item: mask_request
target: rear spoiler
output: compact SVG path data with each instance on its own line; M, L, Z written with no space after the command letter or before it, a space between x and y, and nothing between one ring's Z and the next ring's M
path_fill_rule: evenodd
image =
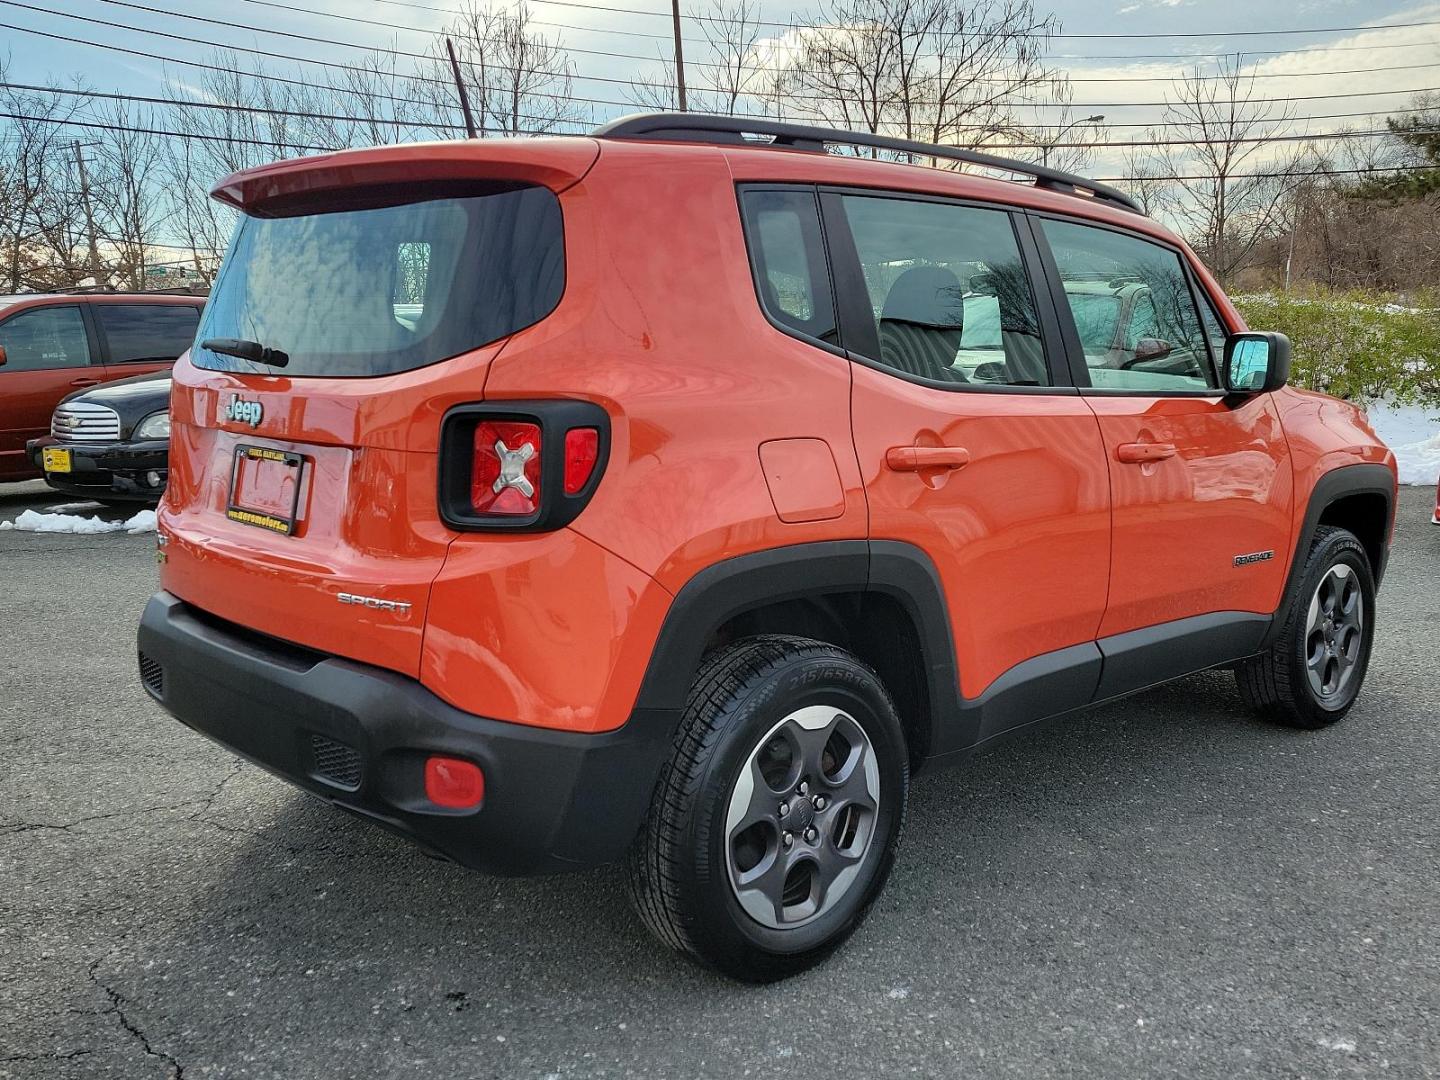
M211 189L210 197L244 211L261 210L268 204L356 188L472 181L538 184L559 193L582 179L599 155L600 143L587 137L554 138L454 140L344 151L277 162L230 174Z

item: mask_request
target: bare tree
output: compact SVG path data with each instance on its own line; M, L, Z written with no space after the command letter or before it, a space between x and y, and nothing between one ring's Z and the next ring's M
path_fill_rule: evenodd
M1027 149L1012 156L1035 161L1052 168L1078 173L1087 168L1096 156L1096 144L1105 143L1109 138L1103 115L1088 113L1079 116L1071 106L1074 91L1067 78L1054 77L1049 85L1050 103L1061 106L1056 116L1047 123L1027 125L1016 137L1016 141L1027 144Z
M1176 181L1171 180L1170 164L1154 145L1163 141L1166 137L1161 131L1149 127L1141 138L1133 141L1139 145L1126 146L1121 155L1123 178L1115 185L1134 200L1146 215L1154 217L1163 214L1174 201Z
M759 52L763 29L754 0L713 0L707 9L691 9L690 18L700 26L706 40L705 48L687 60L687 103L693 111L733 116L768 110L775 100L776 71ZM625 97L641 108L670 111L678 108L677 82L672 55L662 49L657 56L658 70L642 73L628 86Z
M432 50L435 58L430 65L432 94L442 93L441 84L453 84L443 39L452 38L471 100L478 105L479 136L561 133L586 119L574 97L574 66L558 37L552 39L535 27L528 7L523 1L510 9L489 9L470 0L462 13L441 31ZM448 90L452 104L454 90Z
M1267 144L1293 117L1293 107L1279 108L1257 89L1255 71L1246 72L1242 56L1238 54L1222 59L1216 75L1208 76L1198 66L1175 84L1164 114L1171 138L1181 145L1164 148L1158 157L1174 180L1176 196L1170 210L1222 281L1229 281L1263 239L1274 234L1281 206L1292 183L1284 174L1289 163L1276 163Z
M75 158L76 130L62 123L76 117L80 99L59 95L0 88L0 111L8 115L0 124L0 218L0 293L73 285L88 271L75 243L74 223L83 221ZM0 83L8 84L8 58L0 58Z
M1022 130L1015 109L1031 100L1052 78L1043 61L1043 50L1057 26L1054 15L1038 16L1030 0L985 0L963 5L951 0L837 0L832 6L808 16L809 28L791 32L799 44L788 70L796 106L817 120L933 143L975 146Z
M95 153L97 172L94 186L105 242L113 253L112 280L126 288L137 291L144 287L150 242L157 239L166 215L160 204L159 175L163 154L153 117L150 112L136 112L124 103L116 103L102 112L98 119L104 124Z

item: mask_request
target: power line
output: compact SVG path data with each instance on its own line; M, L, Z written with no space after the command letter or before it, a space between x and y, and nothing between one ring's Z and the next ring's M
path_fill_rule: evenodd
M1227 180L1265 179L1348 176L1361 175L1380 175L1393 176L1408 170L1389 168L1372 167L1352 169L1322 169L1297 171L1289 170L1235 174L1228 175ZM1178 175L1090 177L1093 182L1118 183L1130 183L1148 181L1218 181L1214 175ZM1423 167L1412 170L1418 172L1429 171L1434 167Z
M127 94L10 83L0 83L0 89L104 100L110 100L293 118L332 120L362 124L377 122L392 123L374 118L340 114L316 113L204 102L194 102ZM1381 129L1225 139L1120 140L1046 143L1047 149L1121 149L1139 147L1229 145L1260 143L1324 141L1343 139L1384 137L1394 134L1389 128ZM334 151L345 148L244 139L114 125L102 122L92 125L107 129L188 138L199 138L264 146L279 145L307 149ZM985 150L1031 150L1043 144L1037 142L983 143ZM465 130L459 125L438 122L395 125L415 130ZM1419 129L1416 134L1440 134L1440 129ZM76 126L90 126L87 120L76 120ZM20 114L0 114L12 118L20 118ZM521 134L544 134L524 130ZM41 122L50 122L45 118L32 118Z
M306 15L432 36L439 31L342 13L310 9L276 0L242 0L244 3ZM1088 54L1048 54L1046 59L1077 60L1134 60L1173 59L1177 60L1214 59L1231 53ZM589 27L532 19L533 25L585 33L602 33L670 43L674 35L600 27ZM1425 47L1440 48L1440 42L1405 42L1360 46L1325 46L1326 51L1373 51L1387 49ZM567 52L615 58L652 60L658 57L584 48L567 44L557 46ZM1306 50L1244 50L1247 56L1295 55ZM712 44L708 38L682 37L684 44L706 46ZM463 16L468 13L459 8L433 8L437 12ZM746 20L746 25L759 25L753 20ZM694 64L690 66L724 66Z
M1032 34L1027 36L1055 39L1134 40L1214 38L1347 33L1381 30L1440 26L1440 21L1417 21L1363 26L1298 28L1290 30L1279 30L1141 33L1074 33ZM669 13L584 2L582 0L529 0L538 4L649 17L669 18ZM441 13L456 13L455 9L417 3L412 0L377 0L391 5ZM797 28L793 23L772 20L752 19L753 24L789 30ZM727 21L713 16L689 15L690 20L698 22L722 22Z
M112 124L98 121L65 119L45 117L30 117L20 114L0 112L0 119L22 120L61 126L113 131L131 134L146 134L204 141L215 141L238 145L249 145L272 149L279 148L325 152L335 152L340 148L286 142L257 140L242 137L212 136L133 126Z
M0 89L105 100L112 100L172 107L205 109L249 114L347 122L361 124L380 124L418 130L439 130L465 131L465 126L437 121L410 122L373 116L369 117L352 115L277 109L268 107L219 103L86 90L0 82ZM540 132L525 130L522 134L536 134Z
M447 81L424 76L379 71L354 65L207 41L202 39L67 13L51 12L13 0L0 0L0 4L57 15L82 21L209 47L311 65L432 85L449 86ZM1163 107L1172 102L1163 101L1073 102L1025 102L1016 104L1031 109L1050 108L1083 109L1096 108ZM1434 92L1437 87L1268 98L1271 102L1285 103L1358 97L1373 97ZM634 101L557 94L543 91L529 91L526 96L560 101L619 106L632 109L637 107ZM819 102L830 100L812 95L788 95L789 100ZM574 76L633 86L632 80ZM1229 99L1216 99L1215 104L1238 103ZM917 100L912 104L923 105L936 103ZM490 90L500 90L504 88L484 87ZM13 27L20 30L30 30L23 27ZM29 31L55 37L39 31Z
M126 0L98 0L110 5L212 25L262 33L298 40L411 59L432 60L434 55L396 48L390 48L266 27L256 27L246 24L162 9ZM1429 64L1376 67L1309 72L1253 73L1254 78L1267 79L1332 76L1434 68L1440 64ZM1131 76L1127 77L1066 77L1068 83L1147 83L1174 76ZM556 47L561 51L589 53L610 58L652 60L657 58L624 53ZM575 74L571 77L583 80L631 86L633 79ZM1226 75L1186 76L1193 81L1220 81L1231 77ZM514 72L518 69L501 65L490 65L497 70ZM724 68L722 64L693 64L697 67ZM29 7L13 0L2 0L12 6ZM392 28L422 32L410 26ZM265 1L268 6L289 7Z
M230 67L173 57L159 57L162 65L167 63L265 82L272 82L314 90L314 82L273 74L239 71ZM68 43L111 51L152 60L156 59L154 54L121 46L82 39L0 22L0 28L8 29ZM433 107L437 103L417 98L405 98L377 91L366 96L393 103ZM539 118L521 114L523 119L540 119L552 122L585 126L585 121L544 117ZM358 92L343 87L326 87L334 92L353 95ZM214 46L223 52L224 46Z
M243 77L250 80L313 88L312 82L272 74L238 71L223 66L171 57L161 57L162 62ZM0 22L1 28L34 34L55 40L114 51L133 56L152 58L150 54L137 50L50 33ZM1375 118L1377 110L1366 111L1319 114L1290 117L1284 123L1301 124L1321 120ZM459 125L447 125L437 122L415 122L398 119L362 118L365 123L380 122L423 129L448 127L460 131ZM1106 124L1108 129L1162 129L1181 125L1175 121L1163 121ZM393 103L437 107L435 102L377 93L368 96ZM1427 113L1433 110L1421 107L1387 108L1386 115ZM585 127L585 121L559 120L520 114L522 119L537 119ZM1017 123L1008 126L1017 130L1049 130L1049 125ZM137 99L167 104L199 104L168 99ZM229 106L244 111L254 111L250 106ZM334 89L338 94L353 93L343 87ZM17 138L0 134L0 141ZM36 87L33 89L54 92L51 88ZM302 114L322 117L326 114Z

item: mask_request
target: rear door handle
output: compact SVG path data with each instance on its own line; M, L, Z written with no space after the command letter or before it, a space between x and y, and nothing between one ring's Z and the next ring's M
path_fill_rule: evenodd
M76 387L86 387L98 385L98 380L83 378L78 378L71 381L69 385Z
M945 446L937 447L904 446L890 448L886 454L886 464L893 471L912 472L924 469L960 469L970 462L969 452L966 448Z
M1117 460L1123 463L1144 463L1160 461L1176 455L1177 449L1174 444L1164 443L1134 443L1120 444L1116 449Z

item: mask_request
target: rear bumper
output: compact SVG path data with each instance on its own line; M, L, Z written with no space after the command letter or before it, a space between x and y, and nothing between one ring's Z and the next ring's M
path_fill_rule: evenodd
M266 638L205 614L162 591L147 603L138 634L142 681L149 693L180 721L305 790L404 835L433 852L475 868L503 874L548 873L615 861L623 856L647 812L656 777L670 749L674 714L642 710L618 731L595 735L556 731L486 719L454 709L413 680L388 671ZM477 762L485 773L485 798L478 809L458 811L437 807L424 796L423 761L434 752Z
M48 447L64 447L70 451L72 466L71 473L43 473L45 480L52 487L67 494L96 496L119 499L132 499L139 502L157 502L163 493L168 476L168 440L98 444L67 443L52 436L27 441L26 455L37 469L41 468L41 449ZM158 474L158 483L150 483L149 475Z

